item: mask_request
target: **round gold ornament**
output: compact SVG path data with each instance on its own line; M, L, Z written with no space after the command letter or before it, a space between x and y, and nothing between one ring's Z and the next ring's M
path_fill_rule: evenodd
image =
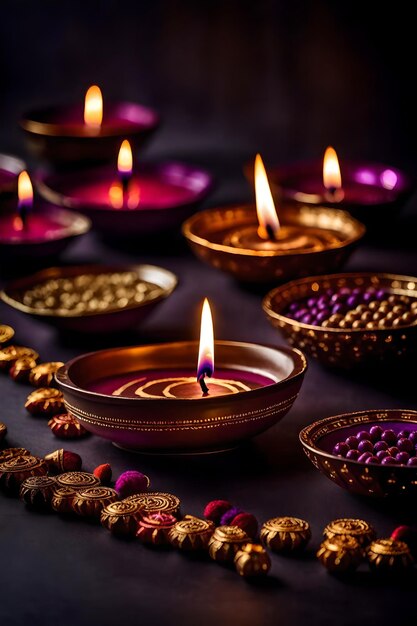
M301 519L293 517L277 517L266 521L261 528L260 537L262 543L275 552L287 553L304 549L308 543L311 537L310 525L305 521Z
M55 491L56 484L54 478L46 475L42 476L33 476L24 480L20 487L19 495L21 500L31 507L36 508L46 508L51 505L51 501Z
M47 465L43 459L29 455L24 456L16 456L9 459L0 464L0 486L5 490L9 492L18 492L21 484L25 479L34 476L39 476L47 474Z
M0 346L5 344L12 339L15 333L14 329L10 326L1 324L3 325L0 325Z
M170 531L177 522L178 520L172 514L161 512L153 513L140 519L138 523L138 529L136 535L141 542L148 545L159 546L165 546L170 544L169 537Z
M73 513L73 503L77 492L74 488L66 486L64 487L57 486L54 493L51 501L51 505L53 509L57 512L66 514Z
M25 383L29 381L29 376L33 368L36 367L36 360L31 357L21 357L14 362L10 368L9 373L10 377L16 382L21 382Z
M109 487L95 486L77 491L73 503L73 508L74 512L81 516L93 518L99 520L102 511L105 507L118 499L118 495L116 491Z
M86 489L92 487L99 486L100 482L98 478L92 474L87 472L75 471L71 471L58 475L56 478L57 485L61 487L69 487L74 490L79 490Z
M103 527L105 528L115 535L120 536L134 537L136 533L138 525L138 522L141 516L141 510L139 504L133 501L122 500L124 501L116 501L106 506L101 512L100 520Z
M389 538L378 539L372 542L369 547L366 554L370 568L375 571L382 574L401 574L410 568L414 561L409 548L405 542L396 540Z
M10 345L0 349L0 370L9 370L13 363L20 358L24 357L28 357L33 359L33 360L37 361L39 357L38 353L33 349L21 346Z
M336 537L347 536L354 537L363 548L368 545L376 538L376 533L373 527L367 522L361 519L345 518L337 519L329 523L325 528L323 534L325 538L332 539Z
M11 448L7 448L0 451L0 463L2 463L11 459L18 456L29 456L31 455L30 451L25 448L17 448L13 447Z
M160 512L169 513L175 515L179 514L180 505L180 501L178 497L172 494L159 492L146 492L142 493L134 494L124 499L127 501L132 501L138 503L142 511L143 516L151 513Z
M33 386L38 387L49 387L54 384L54 376L56 371L61 368L65 364L62 362L46 362L35 366L32 370L29 376L29 381Z
M244 543L250 542L250 539L246 532L237 526L229 525L224 525L216 528L208 543L209 556L214 560L218 562L233 562L236 553Z
M172 528L169 533L169 539L171 544L178 549L189 551L193 551L206 550L215 527L213 522L188 515L184 519L177 522Z
M330 539L326 538L322 543L317 553L317 557L321 564L331 573L339 574L351 573L357 568L363 559L363 552L361 546L353 536L344 535Z
M263 576L267 574L271 567L271 561L269 555L262 545L253 543L246 543L237 551L234 560L235 567L238 574L243 577L249 578Z
M52 416L61 413L65 412L64 398L62 392L56 389L50 388L39 388L29 394L26 401L25 406L29 413L36 415Z

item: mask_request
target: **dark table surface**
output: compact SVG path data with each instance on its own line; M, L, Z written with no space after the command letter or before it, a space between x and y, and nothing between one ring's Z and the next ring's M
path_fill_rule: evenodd
M242 508L254 513L260 522L277 515L294 515L309 520L313 534L311 547L302 558L283 558L273 554L271 575L263 585L248 584L233 571L204 560L191 559L175 551L158 552L143 548L139 543L116 540L103 528L53 515L28 512L18 500L0 496L0 624L7 626L23 625L113 625L117 623L255 625L282 624L341 624L392 623L403 624L415 618L415 578L387 583L377 582L364 566L352 580L344 582L329 576L313 557L326 522L338 517L361 517L374 524L380 536L388 535L397 524L415 520L414 503L370 500L352 496L319 474L304 456L298 440L298 430L315 419L347 411L376 408L417 408L412 377L397 370L375 375L372 371L359 375L330 372L311 361L299 398L283 421L242 448L227 453L204 456L168 457L146 456L120 451L108 441L93 437L64 445L82 455L85 469L90 471L100 463L110 462L115 476L127 469L139 469L150 476L153 489L176 493L182 500L182 511L200 515L207 500L226 498ZM227 276L201 264L188 251L181 237L112 248L92 233L74 245L65 258L65 262L150 262L164 266L177 273L180 283L176 291L139 330L116 337L59 336L55 330L0 304L0 321L15 326L17 342L37 348L43 360L67 360L79 353L111 345L157 342L197 337L198 313L202 298L208 296L213 306L216 337L280 345L285 342L268 323L261 309L262 292L245 289ZM390 271L412 275L417 274L417 252L413 243L413 208L416 202L410 201L396 225L384 224L385 234L363 244L353 256L346 269ZM6 376L0 376L1 418L9 427L8 444L27 447L39 456L62 446L43 421L29 416L22 407L30 387L16 385ZM207 204L248 198L248 191L241 170L241 161L226 165Z

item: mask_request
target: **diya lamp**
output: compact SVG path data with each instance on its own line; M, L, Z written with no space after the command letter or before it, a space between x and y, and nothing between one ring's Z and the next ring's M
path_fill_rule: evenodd
M323 207L313 209L305 205L295 206L282 205L276 210L265 169L259 153L255 160L254 176L255 184L256 211L248 205L228 206L205 210L189 218L183 225L183 233L188 240L194 253L205 262L234 276L240 280L248 282L268 282L312 274L313 268L319 273L339 267L348 257L365 232L365 227L344 211Z
M7 210L0 215L0 258L12 262L18 260L25 260L49 257L61 253L75 237L85 234L90 229L90 221L84 216L52 205L44 201L34 200L32 183L26 171L22 171L18 177L18 199L13 211Z
M210 308L207 300L203 307L200 344L192 341L112 349L86 354L72 360L56 373L56 380L64 395L66 408L86 429L123 447L156 452L191 452L228 448L271 427L287 413L297 396L306 368L306 361L300 351L232 341L214 341Z
M388 217L392 219L394 212L410 197L413 190L413 180L404 172L397 168L378 163L344 161L340 163L336 152L332 147L328 147L325 152L323 161L300 162L292 165L272 167L268 171L273 189L281 200L303 205L337 207L348 211L366 224L372 224L380 229Z
M77 165L81 163L104 162L112 160L121 141L125 136L137 148L145 143L159 125L159 116L154 110L132 102L104 102L100 88L94 84L86 92L84 104L80 102L75 105L54 106L27 112L19 123L26 136L28 148L34 156L57 166L66 166Z
M206 171L196 167L173 161L154 164L141 164L136 169L133 159L131 143L125 138L114 152L113 158L117 161L117 166L103 166L77 172L48 173L40 174L38 181L38 188L43 197L60 206L81 211L91 219L95 228L104 234L133 237L178 227L192 212L200 201L207 195L212 183L212 178Z

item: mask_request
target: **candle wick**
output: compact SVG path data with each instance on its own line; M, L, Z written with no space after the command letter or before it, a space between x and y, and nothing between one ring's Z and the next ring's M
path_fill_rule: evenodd
M266 232L269 240L274 241L276 240L274 230L270 224L267 224L265 227Z
M202 373L198 379L198 381L200 385L202 391L203 397L209 395L209 389L205 381L205 373Z

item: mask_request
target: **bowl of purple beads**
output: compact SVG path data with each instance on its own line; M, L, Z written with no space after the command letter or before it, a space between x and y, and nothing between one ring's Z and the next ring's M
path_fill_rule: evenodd
M417 411L393 409L355 412L322 419L304 428L299 435L304 451L314 466L335 483L353 493L370 496L380 496L417 495Z
M263 307L270 322L281 331L290 343L326 365L334 367L350 368L360 365L384 363L384 367L391 361L417 355L417 278L391 274L351 273L312 277L291 281L269 292L263 302Z

